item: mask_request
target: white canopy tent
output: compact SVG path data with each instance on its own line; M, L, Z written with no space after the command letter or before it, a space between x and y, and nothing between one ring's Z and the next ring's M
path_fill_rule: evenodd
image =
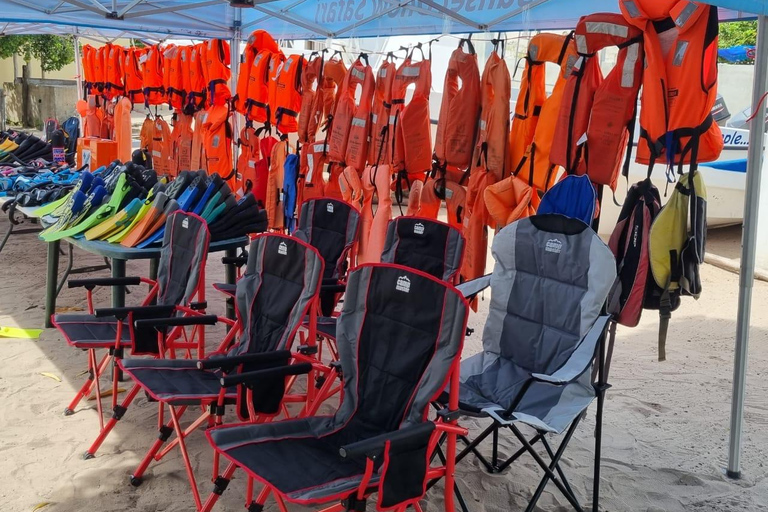
M237 54L242 35L259 28L267 29L275 38L296 40L390 36L401 35L571 29L581 16L595 12L618 12L618 0L356 0L260 0L253 9L235 9L225 0L0 0L0 35L48 33L105 38L156 36L161 39L172 37L192 39L224 38L232 41L233 80L237 73ZM728 475L738 477L740 473L740 458L752 286L754 276L756 229L763 148L759 143L749 147L741 268L738 324L736 342ZM767 89L768 71L768 0L702 0L719 7L720 21L758 17L759 31L753 89L752 104L756 106ZM765 106L761 105L750 126L750 141L762 140Z

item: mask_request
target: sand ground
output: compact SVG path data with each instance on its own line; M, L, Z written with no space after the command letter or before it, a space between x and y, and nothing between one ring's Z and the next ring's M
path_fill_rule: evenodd
M657 316L649 311L636 329L619 329L605 413L601 507L604 511L756 511L768 509L768 470L764 465L768 447L768 283L755 282L743 456L743 478L735 482L726 478L722 469L726 466L738 276L705 264L702 270L704 293L699 301L686 300L671 320L666 363L656 361ZM93 402L83 402L74 416L64 417L62 411L82 382L86 361L84 353L68 347L56 330L46 330L38 340L0 339L0 475L0 511L31 512L39 503L49 503L42 511L189 511L194 507L181 458L177 451L151 467L140 489L129 486L128 476L156 436L156 406L142 397L137 400L94 459L85 461L81 456L99 430ZM46 247L32 235L15 237L0 255L0 325L43 327ZM498 512L523 509L540 478L533 461L527 457L500 475L487 475L471 456L457 466L459 484L473 511ZM594 405L578 430L562 465L583 504L591 501ZM211 453L202 433L188 439L204 497L208 494ZM237 475L215 510L242 510L245 479ZM480 331L487 307L487 299L470 319L477 332L466 340L466 356L477 352L481 347ZM555 511L571 510L552 484L539 502L539 510ZM81 290L64 289L58 300L59 309L77 310L86 307ZM224 277L219 255L212 255L208 265L208 284ZM427 495L428 511L443 509L439 486ZM212 312L223 312L223 302L212 289L207 293ZM147 275L147 262L128 263L128 275ZM98 263L98 258L76 251L76 263L83 265ZM510 454L518 448L515 442L505 440L501 454ZM108 306L109 292L98 293L96 301ZM136 303L142 294L137 290L128 297L128 303ZM468 421L464 423L476 432L483 422ZM58 375L62 382L41 375L42 371ZM214 329L208 336L212 344L219 337ZM268 510L278 510L272 501ZM3 220L0 233L8 226Z

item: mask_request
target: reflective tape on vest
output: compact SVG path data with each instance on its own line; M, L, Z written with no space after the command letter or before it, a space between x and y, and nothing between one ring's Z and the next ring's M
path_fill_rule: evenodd
M633 88L635 76L634 73L636 63L639 56L639 43L635 43L627 47L626 57L622 71L621 86L625 88Z
M696 11L699 7L696 3L692 2L688 2L681 12L675 20L675 24L679 27L684 26L691 17Z
M351 126L355 126L364 128L366 126L366 122L364 118L362 118L354 117L351 122Z
M673 63L674 66L678 67L682 66L683 61L685 55L688 48L689 42L682 40L678 40L676 45Z
M402 69L401 74L405 77L417 77L420 75L421 67L417 66L410 66Z
M641 15L639 10L637 6L634 1L624 1L624 5L628 14L633 18L637 18Z
M353 68L349 71L351 71L352 76L356 78L361 81L365 79L365 73L359 69Z
M628 37L629 26L624 25L620 25L612 23L602 22L586 22L585 26L587 33L593 33L610 35L626 38Z

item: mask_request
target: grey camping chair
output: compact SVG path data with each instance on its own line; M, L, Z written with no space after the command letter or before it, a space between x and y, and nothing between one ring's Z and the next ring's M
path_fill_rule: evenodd
M609 317L601 313L616 278L614 256L595 232L582 222L559 215L539 215L517 221L501 230L494 239L492 250L496 264L492 275L458 286L465 296L472 296L485 286L491 285L490 310L483 330L483 351L462 361L459 406L463 415L492 419L491 425L472 441L465 439L466 447L457 456L457 461L473 452L490 472L500 472L528 452L545 473L527 508L532 510L550 479L577 511L582 509L560 466L560 460L587 407L597 398L598 410L596 439L594 504L597 502L602 405L605 388L605 333ZM498 439L501 431L511 431L523 447L503 462L498 458ZM490 461L477 450L478 445L492 435L492 455ZM548 442L547 435L565 433L556 451ZM533 438L527 439L518 427L524 423L536 430ZM533 447L537 443L543 446L550 461L545 460ZM593 371L594 359L598 359L597 370Z

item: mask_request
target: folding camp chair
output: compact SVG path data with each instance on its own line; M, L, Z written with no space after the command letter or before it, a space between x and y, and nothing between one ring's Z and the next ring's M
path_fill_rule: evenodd
M424 494L427 480L444 478L446 510L453 512L454 494L460 496L453 477L456 436L467 432L457 425L455 416L446 412L433 421L426 421L429 403L447 387L450 391L452 411L458 407L459 361L468 313L467 303L453 287L429 275L398 265L365 264L351 272L339 324L339 347L345 388L341 405L333 416L318 416L261 424L229 425L208 430L206 434L215 450L233 462L222 477L228 479L237 466L265 485L255 502L249 504L249 510L261 510L269 494L274 495L280 510L285 511L285 501L308 505L341 501L327 510L365 510L366 501L372 493L378 493L377 507L404 509L408 504L421 511L418 501ZM437 448L437 438L444 434L448 437L448 448L437 466L427 462Z
M448 224L433 219L409 216L400 216L391 221L388 226L386 239L381 258L382 263L398 264L415 269L452 284L457 283L464 253L465 240L459 230ZM317 319L318 333L329 340L331 347L335 345L337 316L323 316Z
M233 385L221 386L220 379L239 370L243 372L288 365L292 357L290 350L295 336L306 316L316 317L323 265L321 256L314 248L295 238L277 234L257 235L251 244L246 274L238 281L236 294L239 314L242 318L243 332L239 341L227 352L218 352L203 360L145 359L126 359L120 362L121 367L151 398L159 402L159 436L131 477L131 482L135 487L141 484L143 474L153 460L159 460L175 446L180 448L198 511L202 506L192 465L188 455L185 440L196 428L222 424L226 406L237 403L237 414L244 420L258 413L261 420L268 419L284 411L283 396L285 389L285 378L258 381L248 388ZM179 418L187 408L197 406L202 408L203 414L184 430L180 425ZM314 372L311 359L302 358L303 363L294 364L287 368L285 375ZM294 402L303 401L307 410L312 408L314 386L307 386L305 395L284 397ZM156 327L172 325L174 319L152 319L139 322ZM214 458L213 476L219 475L218 465L219 459L217 454ZM176 439L161 452L163 445L175 431ZM167 405L171 420L164 424L163 415Z
M607 386L604 373L605 358L604 339L609 317L601 314L616 277L614 256L593 230L580 221L559 215L538 215L509 224L495 236L492 249L496 263L492 276L480 278L481 285L491 285L490 309L483 333L483 352L466 359L461 364L460 409L464 415L492 419L491 425L472 441L463 439L467 446L457 456L457 461L473 452L489 472L501 472L527 451L545 473L527 508L532 510L550 479L577 511L582 509L561 468L560 460L588 406L598 398L593 506L597 511L603 398ZM502 462L498 455L499 432L509 430L521 442L522 448ZM492 435L492 455L490 461L477 450L477 445ZM478 292L481 287L472 281L460 286L466 296ZM556 451L548 442L547 435L565 434ZM528 440L517 426L521 423L530 426L537 432ZM550 461L545 460L533 447L537 443L542 444ZM597 358L597 372L592 371Z
M121 404L117 402L119 375L117 364L128 347L133 355L168 355L175 358L179 355L191 357L194 350L197 357L205 357L205 332L203 327L193 327L191 333L186 332L180 324L162 337L153 329L136 325L140 319L163 317L205 317L209 323L217 319L204 314L205 304L205 266L208 249L208 233L205 221L193 214L178 212L169 217L166 227L156 281L137 277L84 279L68 281L69 287L85 287L89 314L57 314L52 317L52 321L70 345L88 351L88 378L65 411L66 416L72 414L80 401L94 390L100 423L100 434L85 454L85 458L92 458L104 440L124 414L139 390L138 386L132 387ZM146 283L152 287L140 306L99 309L94 310L92 293L95 286L121 286L135 285ZM105 425L102 408L102 395L99 379L114 360L114 368L112 380L112 417ZM106 349L106 355L98 363L96 353L100 349Z

